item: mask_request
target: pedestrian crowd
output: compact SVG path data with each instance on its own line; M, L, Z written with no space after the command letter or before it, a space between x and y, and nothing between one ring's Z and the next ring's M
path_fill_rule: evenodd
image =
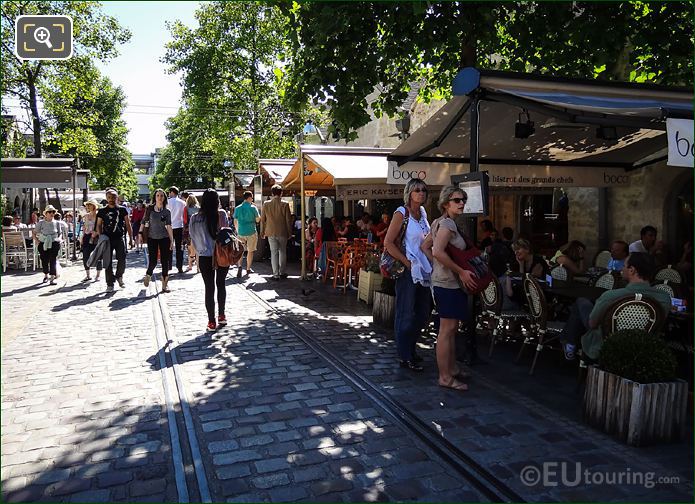
M472 318L470 298L489 283L492 276L498 277L504 296L504 309L515 309L524 302L511 279L528 275L544 281L556 266L566 269L569 275L581 275L588 270L585 258L586 245L572 239L548 259L535 252L528 237L515 235L514 229L505 226L499 234L490 220L481 221L480 240L475 241L464 232L461 224L468 195L456 185L446 186L440 191L437 206L440 216L430 222L426 210L430 190L424 181L412 178L404 187L403 202L393 213L383 212L378 220L365 212L356 222L350 217L308 218L304 232L305 254L308 272L326 271L326 243L357 239L383 244L384 254L401 267L390 274L395 282L395 339L401 368L416 372L423 371L422 360L416 351L419 336L431 319L434 307L438 326L436 354L440 386L465 392L468 373L457 364L455 342L458 329ZM30 239L36 243L44 276L43 281L54 285L59 276L58 255L65 242L77 242L82 252L85 275L82 282L98 281L103 270L107 291L114 291L116 283L123 288L127 246L141 253L147 244L147 266L142 282L147 288L157 265L161 266L161 293L171 292L170 273L174 268L183 275L185 249L188 255L186 273L195 267L204 281L204 303L208 318L208 332L227 324L225 280L231 266L237 267L237 277L253 273L253 262L260 238L269 242L273 282L286 278L288 244L301 242L301 223L294 219L280 185L274 185L260 212L253 202L253 192L245 191L242 203L228 213L221 207L219 195L214 189L205 189L200 200L173 187L155 190L149 205L140 200L133 206L125 205L114 188L107 188L104 201L88 200L77 219L69 212L62 217L52 205L32 212L30 224L34 225ZM607 291L594 302L579 298L571 309L569 319L561 338L568 359L580 345L591 358L597 354L603 340L600 327L601 318L610 302L627 293L639 293L655 299L668 313L671 297L650 285L656 269L666 260L666 244L656 241L657 231L653 226L645 226L638 241L613 240L606 269L621 274L626 287ZM687 243L677 267L687 277L692 270L692 247ZM3 217L3 232L26 229L18 215ZM218 248L232 243L238 253L230 263L218 254Z

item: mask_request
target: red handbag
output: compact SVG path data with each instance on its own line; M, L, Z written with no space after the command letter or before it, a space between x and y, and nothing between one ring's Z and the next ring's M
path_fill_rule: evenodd
M457 275L457 279L463 289L470 294L477 294L483 291L493 280L492 273L486 261L481 255L479 250L466 236L462 235L466 243L466 249L462 250L450 244L447 245L446 251L454 262L463 269L474 273L477 278L475 281L476 287L472 290L467 290L461 283Z

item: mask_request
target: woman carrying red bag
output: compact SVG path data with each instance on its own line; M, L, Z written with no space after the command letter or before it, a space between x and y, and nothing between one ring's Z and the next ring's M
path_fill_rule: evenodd
M476 288L476 277L474 273L464 269L456 264L447 251L448 246L462 250L466 250L466 240L459 232L454 219L463 213L467 195L459 188L452 185L442 189L438 203L442 215L432 223L432 241L428 240L423 246L424 249L430 241L432 248L433 264L432 283L434 296L440 318L439 332L437 337L436 354L439 373L439 386L465 391L469 388L461 380L468 377L456 364L455 337L459 322L467 320L467 295L461 287L472 290Z

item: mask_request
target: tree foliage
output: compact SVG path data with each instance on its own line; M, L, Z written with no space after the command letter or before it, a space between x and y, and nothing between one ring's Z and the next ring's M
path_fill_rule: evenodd
M85 108L88 103L97 103L95 97L99 93L98 84L101 80L91 62L96 59L107 61L116 55L118 46L130 39L130 32L119 25L115 18L101 13L99 2L85 1L4 1L2 5L2 63L0 67L0 84L3 97L11 97L17 99L30 118L29 128L33 131L35 157L41 157L43 150L43 135L48 130L53 131L52 145L61 154L77 153L81 149L87 152L98 152L100 143L105 145L120 133L92 128L92 133L99 131L113 138L93 138L83 127L72 133L68 129L81 120L89 122L93 117L78 118L79 114L87 116L96 115L103 111ZM16 17L25 14L71 15L73 22L73 57L67 60L43 61L31 61L18 59L14 53L14 24ZM113 90L109 83L109 89L103 90L107 94ZM60 132L60 138L55 137L55 132Z
M383 2L298 3L288 1L279 2L286 17L285 27L292 57L288 70L286 99L289 106L301 106L308 100L326 107L339 127L355 138L355 129L369 122L369 107L377 114L396 115L413 82L421 83L420 99L448 98L453 78L460 68L467 66L571 77L686 85L692 85L693 24L691 3L683 1L667 2ZM377 89L378 95L370 105L366 98Z
M261 3L220 2L201 5L196 14L199 26L192 29L177 21L169 26L172 37L163 60L168 65L171 73L181 72L184 106L167 122L169 144L162 155L161 171L151 184L160 186L175 182L180 186L195 187L209 186L228 178L228 169L224 169L224 161L232 161L236 169L256 169L256 153L261 157L284 157L293 155L292 134L297 132L302 115L288 112L282 105L281 85L285 45L283 35L284 19L278 9Z

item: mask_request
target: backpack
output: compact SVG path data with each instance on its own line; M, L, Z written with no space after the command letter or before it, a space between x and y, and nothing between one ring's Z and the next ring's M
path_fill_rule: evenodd
M237 263L241 258L243 254L244 248L243 242L239 240L236 229L228 227L223 227L218 230L215 242L214 255L213 257L216 267L228 267Z

